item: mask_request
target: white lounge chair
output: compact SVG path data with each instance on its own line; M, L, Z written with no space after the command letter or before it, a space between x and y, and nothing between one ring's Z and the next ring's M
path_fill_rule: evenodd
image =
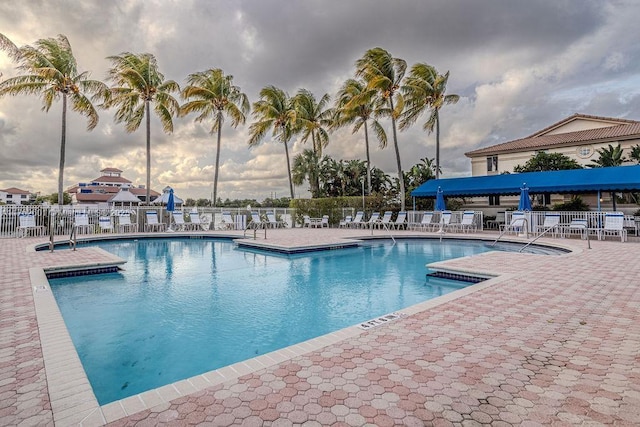
M262 220L258 212L252 210L251 215L251 220L249 224L247 226L248 229L262 229L266 227L266 223L262 221Z
M378 228L383 228L387 229L391 228L392 224L391 223L391 219L393 212L389 211L385 211L381 219L373 224L372 225Z
M446 227L456 231L466 232L471 231L475 231L476 227L474 220L475 218L475 211L464 211L462 215L461 223L451 223Z
M355 216L351 222L351 223L347 225L351 228L358 228L362 226L363 224L363 220L364 212L362 211L357 211Z
M173 211L172 214L174 225L176 230L186 231L189 230L193 231L199 229L199 225L184 221L184 215L182 211Z
M362 227L365 228L373 228L375 224L377 224L380 220L380 213L378 212L373 212L371 216L368 221L362 223Z
M434 224L437 225L437 223L432 223L433 217L433 212L431 212L425 211L419 223L414 223L409 225L410 230L411 229L415 229L415 230L419 229L423 231L427 230L431 230L433 228Z
M231 230L235 228L235 224L231 214L230 212L222 212L222 217L220 225L218 228L220 229L227 230Z
M100 216L99 219L98 223L99 227L99 231L102 233L106 232L111 233L114 231L110 216Z
M604 227L598 231L598 238L604 240L607 235L616 235L620 236L621 242L625 242L627 239L627 232L624 226L624 214L621 212L605 212L605 218Z
M441 211L440 214L439 221L433 228L434 231L444 232L451 222L452 215L452 211Z
M33 232L35 236L42 236L45 232L45 226L37 225L35 215L33 212L23 212L18 215L19 223L17 230L17 237L28 237L29 232Z
M344 228L349 227L352 221L352 216L349 215L345 217L345 219L340 221L339 224L339 228Z
M310 216L306 215L303 215L303 222L302 226L303 228L308 227L306 228L311 228L311 220Z
M210 221L206 220L205 219L205 218L200 216L199 212L196 210L192 210L189 214L190 221L194 226L196 230L200 227L203 231L207 231L209 229Z
M320 222L317 224L315 225L319 228L329 228L329 216L327 215L323 215Z
M131 223L131 214L127 211L121 211L117 213L118 219L118 233L131 232L138 232L138 223Z
M285 226L285 222L277 219L274 212L270 211L269 210L266 214L268 222L268 225L272 228L284 228Z
M526 226L526 220L524 212L518 211L514 211L512 214L511 221L509 224L505 224L501 226L501 233L504 234L511 232L518 234L525 230Z
M158 217L158 213L155 211L145 211L146 218L145 231L149 232L150 231L166 231L166 224L159 222Z
M534 230L536 234L551 233L554 237L558 234L561 216L562 215L558 213L554 213L547 212L545 215L543 224L536 226Z
M589 232L588 222L586 218L575 218L567 225L560 225L559 228L561 231L561 236L565 237L569 235L576 234L580 235L582 239L586 239Z
M86 233L86 234L93 233L94 229L93 225L89 223L89 217L88 213L84 212L74 212L74 222L73 226L76 232L81 234Z
M390 223L391 228L394 228L399 230L401 228L406 228L407 226L406 220L407 216L407 212L405 211L399 211L395 221Z

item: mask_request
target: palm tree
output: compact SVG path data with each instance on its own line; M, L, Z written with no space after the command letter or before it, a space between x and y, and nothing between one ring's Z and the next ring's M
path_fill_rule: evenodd
M249 146L257 146L265 136L269 130L272 130L272 136L277 140L283 143L285 151L291 198L294 199L294 193L289 154L288 148L288 144L295 132L296 118L296 111L292 101L288 94L282 90L274 86L267 86L260 91L260 100L253 104L253 115L256 120L250 127L250 135Z
M150 203L150 192L151 180L150 176L151 164L151 130L150 121L152 104L162 124L164 132L169 133L173 132L173 117L179 113L179 102L170 94L181 90L177 82L165 79L164 75L160 73L156 59L153 55L148 53L138 54L126 52L119 55L108 57L113 66L108 72L109 78L114 84L110 89L103 105L107 108L113 106L117 108L115 119L116 123L124 122L126 131L130 133L136 131L145 117L146 121L146 203Z
M309 182L312 199L320 197L319 180L320 172L319 159L317 155L313 150L306 149L302 152L294 157L292 172L293 184L298 186L302 185L305 179Z
M330 100L330 96L325 93L319 101L316 101L315 97L308 89L300 89L292 100L296 113L297 122L296 127L301 133L301 142L306 142L311 137L314 152L318 160L322 158L322 149L327 146L329 139L327 129L332 123L333 110L326 107ZM316 183L311 184L312 188L319 188L318 176L315 174Z
M88 119L87 130L91 131L98 124L99 116L92 102L98 96L106 91L106 85L100 81L90 80L88 72L78 72L77 63L68 40L65 35L59 35L55 38L41 39L35 42L34 46L25 46L18 48L5 36L0 33L0 48L8 52L9 56L19 64L18 69L23 70L26 74L6 79L0 83L0 97L4 95L20 95L24 94L41 96L43 103L43 111L48 112L55 100L62 99L62 114L60 155L58 181L58 198L59 204L63 204L63 189L66 146L67 104L71 102L71 108ZM89 95L93 96L90 101Z
M609 167L620 166L626 159L623 153L623 149L619 143L615 148L613 145L609 144L607 148L603 148L596 150L600 157L591 161L595 164L590 167ZM616 209L616 192L611 192L612 203L614 212Z
M335 115L333 125L335 128L353 124L352 134L354 134L364 127L366 162L367 190L367 194L372 194L370 150L368 132L368 121L372 119L372 127L380 144L380 148L385 148L387 143L387 138L386 133L383 128L375 117L375 110L374 98L376 94L376 90L367 90L366 85L363 81L355 79L348 79L339 90L336 103Z
M630 159L634 161L639 164L640 164L640 144L636 144L636 145L631 147L630 155Z
M401 210L405 210L404 189L404 182L397 136L396 121L404 108L404 101L400 89L402 80L406 70L406 61L393 57L384 49L378 47L366 51L364 56L356 61L356 76L363 78L367 85L367 90L374 89L378 94L379 105L386 105L386 109L380 109L380 114L391 118L393 138L398 172L399 186L399 197L401 201Z
M424 63L418 63L411 68L409 76L405 80L402 90L406 105L400 125L402 131L410 126L428 109L431 113L428 119L423 125L423 129L431 133L436 128L436 148L435 165L436 179L439 179L440 171L440 127L439 112L442 107L447 104L454 104L458 102L460 96L453 94L445 95L449 74L448 70L444 75L440 75L434 67Z
M196 118L195 122L201 122L211 117L214 121L210 131L211 135L217 131L217 142L212 204L216 207L221 139L221 128L226 114L231 118L231 126L235 128L239 124L245 124L246 116L250 109L248 98L238 87L233 85L233 75L225 76L221 69L211 69L189 75L186 86L181 94L185 100L194 99L181 106L180 115L185 115L193 112L200 113Z

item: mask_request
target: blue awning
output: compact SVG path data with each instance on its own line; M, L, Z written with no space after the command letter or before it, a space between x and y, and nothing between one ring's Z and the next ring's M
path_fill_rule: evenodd
M555 194L570 193L588 193L600 191L640 191L640 165L633 166L625 166L583 169L498 175L432 180L427 181L410 193L414 197L436 197L437 189L441 187L446 197L460 197L502 195L515 195L520 194L520 189L525 183L531 194L551 193Z

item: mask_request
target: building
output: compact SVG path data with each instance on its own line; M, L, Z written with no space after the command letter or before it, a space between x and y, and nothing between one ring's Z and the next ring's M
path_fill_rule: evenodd
M67 192L71 195L73 204L93 204L106 203L120 191L121 187L125 186L129 188L129 192L137 197L144 203L146 196L146 190L144 186L133 186L131 181L122 176L122 170L115 168L106 168L101 170L101 176L87 183L79 183L67 189ZM152 201L161 194L158 191L150 190L150 197Z
M584 166L593 164L592 160L599 159L598 150L612 144L615 148L619 143L627 158L632 147L640 143L640 121L604 117L581 114L575 114L526 137L482 148L465 153L471 160L472 176L498 175L504 173L513 173L515 166L523 165L539 151L563 154ZM470 203L475 207L509 205L514 201L506 197L501 201L499 195L482 199L477 198ZM537 202L545 205L565 201L565 195L548 195Z
M0 202L7 204L11 204L18 205L26 204L33 200L34 196L31 192L13 187L5 189L0 189Z

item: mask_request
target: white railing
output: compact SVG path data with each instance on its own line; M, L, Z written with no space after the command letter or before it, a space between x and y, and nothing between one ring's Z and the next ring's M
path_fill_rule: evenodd
M586 219L589 232L593 235L598 235L598 230L604 227L606 211L569 211L565 212L561 211L530 211L532 212L525 212L529 232L535 232L543 225L546 212L550 212L560 215L559 227L567 226L575 219ZM631 231L637 236L640 229L640 217L635 217L631 215L625 215L624 220L624 227ZM508 224L511 222L511 218L513 211L507 211L505 214L505 223Z
M43 226L47 234L70 236L74 224L75 212L87 213L90 226L93 226L93 232L100 232L99 217L109 216L116 230L118 212L127 211L131 216L131 222L138 225L138 230L144 230L146 219L145 212L151 210L157 212L159 221L167 225L171 224L171 216L164 206L135 206L117 207L109 209L87 206L80 207L74 206L65 206L61 208L57 206L25 205L0 205L0 238L8 238L17 237L17 231L20 224L19 217L20 213L34 213L37 226ZM233 228L241 229L245 227L250 215L246 208L179 207L176 209L184 212L185 219L189 221L189 212L196 208L209 230L229 228L222 220L222 212L230 212L234 220ZM263 208L251 208L266 218L266 212L274 212L277 219L283 221L287 227L291 227L295 216L295 210L286 208Z

